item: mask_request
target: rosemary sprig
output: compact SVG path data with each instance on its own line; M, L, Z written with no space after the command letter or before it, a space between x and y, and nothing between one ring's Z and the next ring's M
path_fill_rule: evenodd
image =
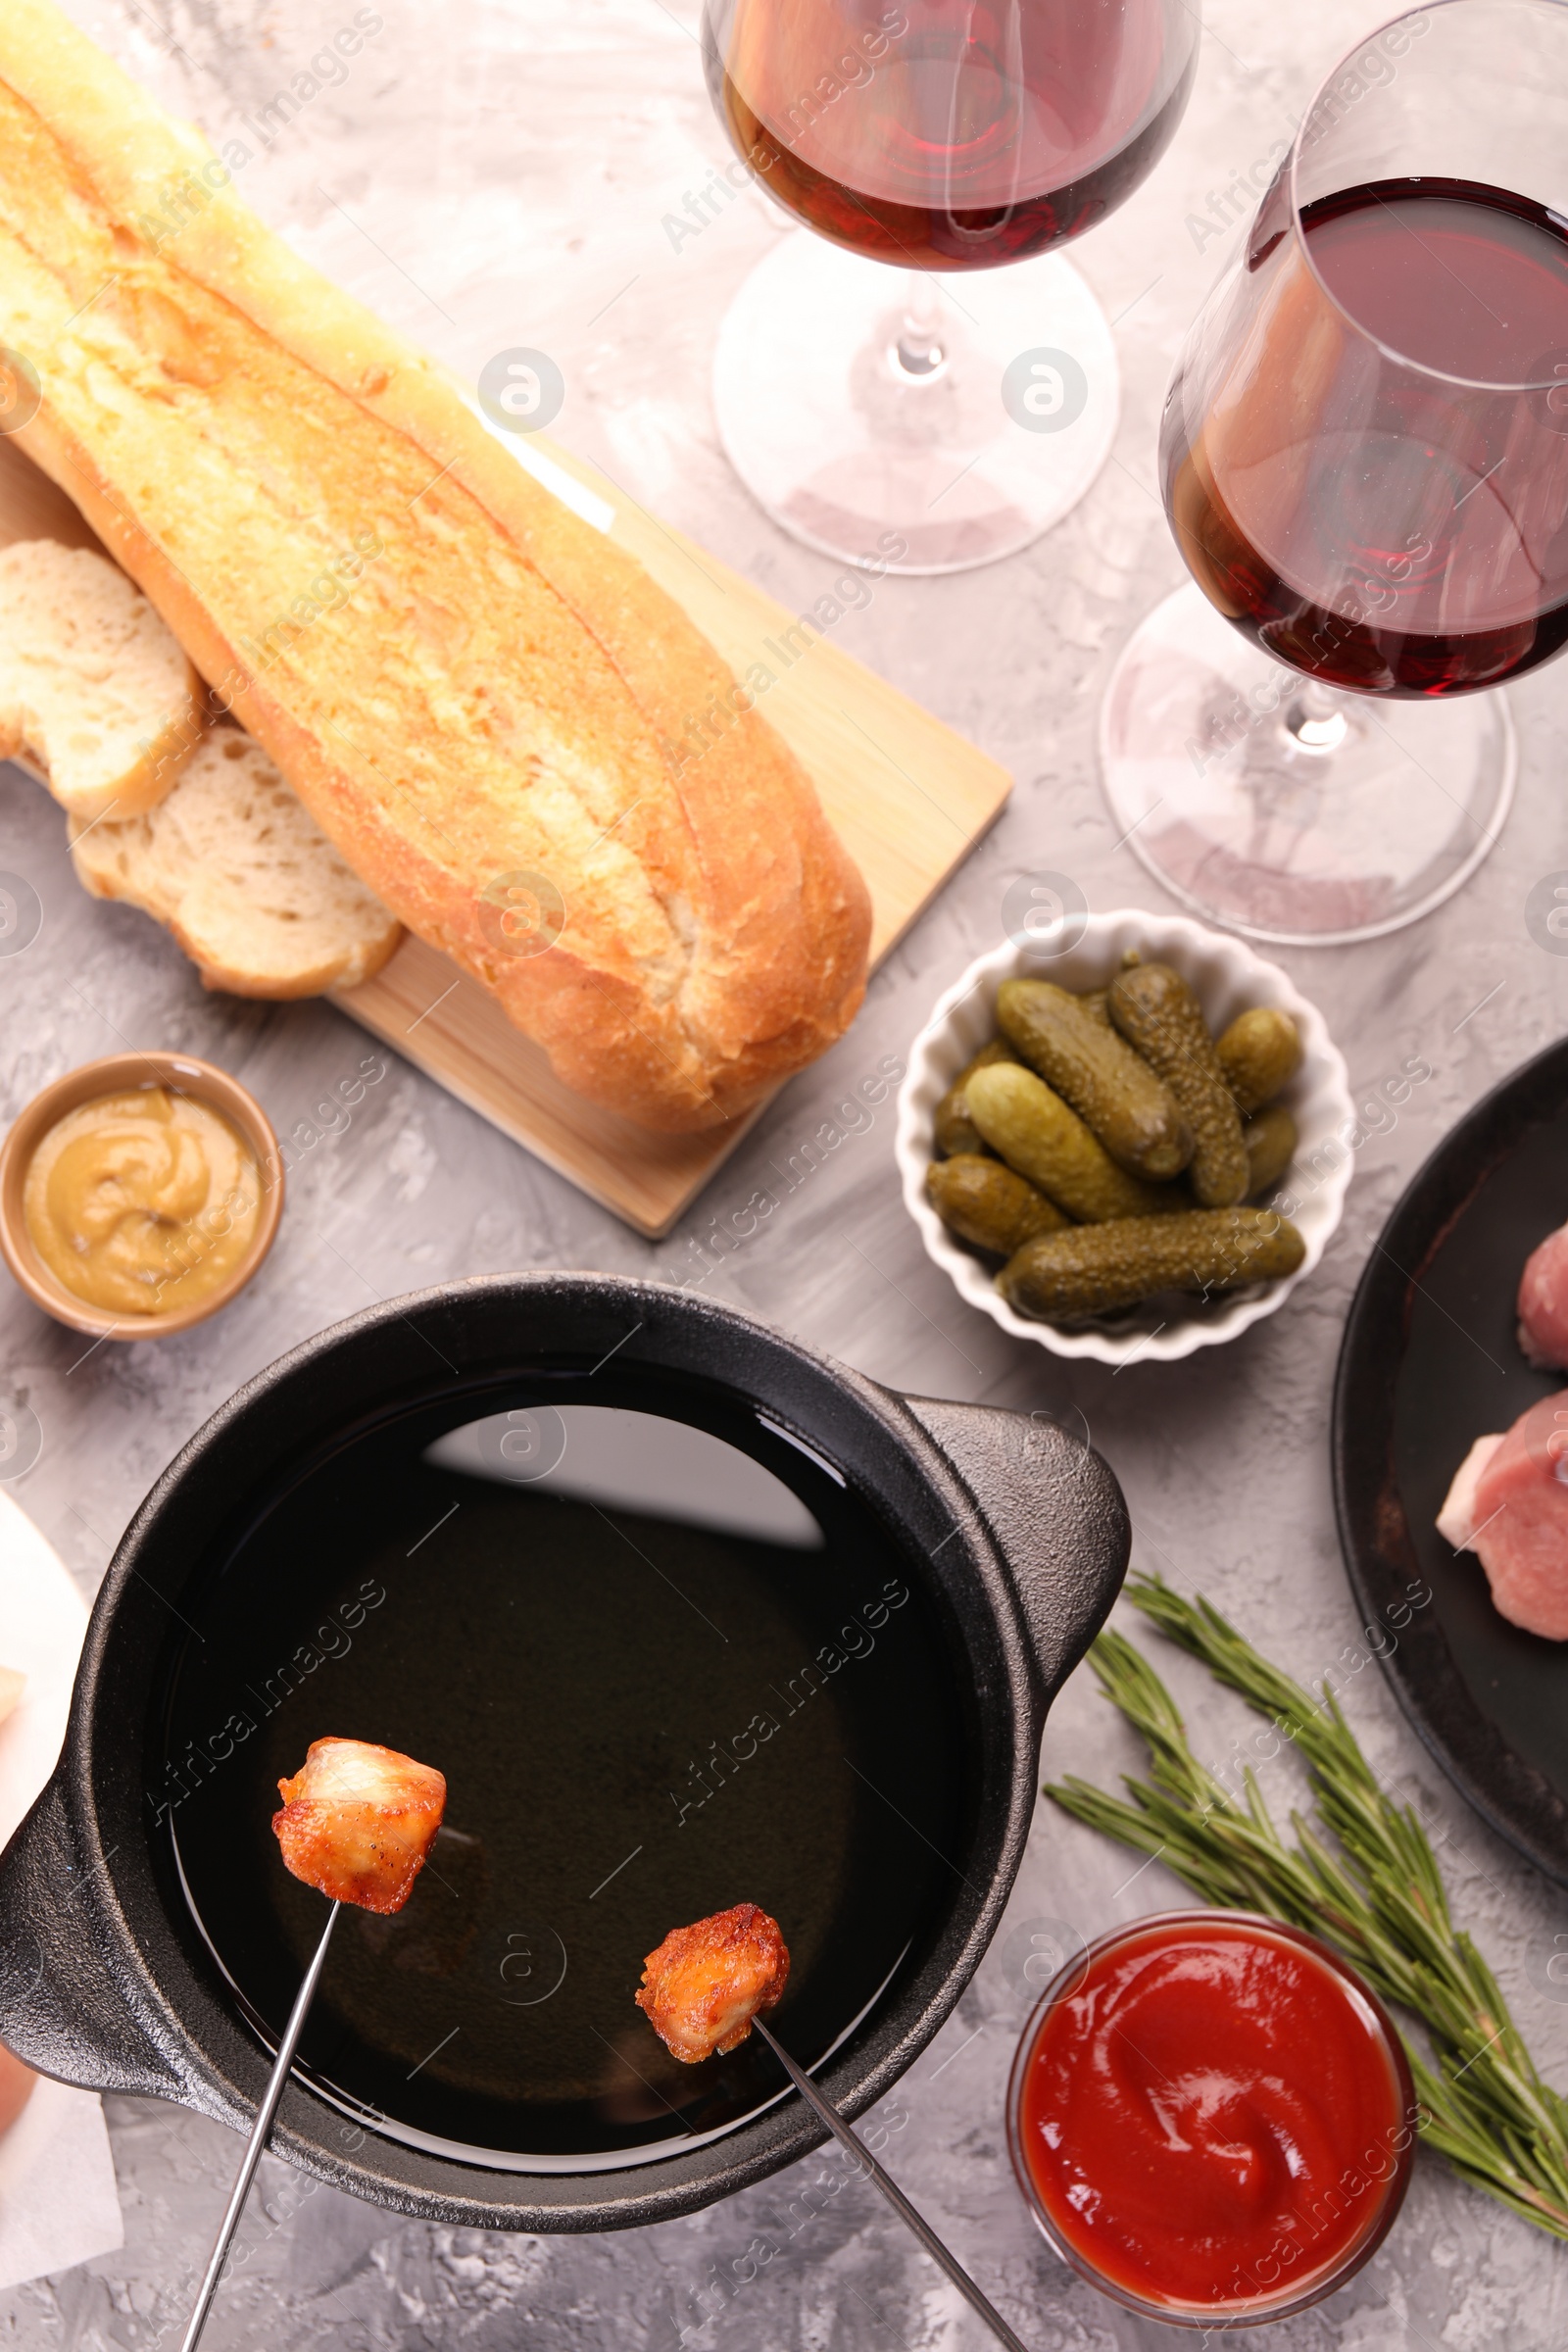
M1135 1645L1114 1631L1100 1635L1089 1655L1103 1690L1142 1735L1152 1754L1152 1780L1124 1779L1125 1802L1073 1776L1044 1791L1068 1813L1166 1865L1212 1903L1263 1912L1319 1935L1345 1956L1382 1996L1421 2020L1430 2041L1430 2059L1403 2035L1422 2111L1421 2133L1467 2180L1534 2224L1568 2239L1568 2100L1541 2079L1482 1954L1452 1922L1437 1859L1415 1811L1393 1800L1378 1784L1332 1692L1318 1700L1267 1661L1206 1600L1187 1601L1157 1577L1139 1576L1127 1595L1166 1636L1200 1659L1267 1722L1280 1744L1295 1743L1307 1768L1321 1828L1292 1809L1290 1843L1275 1826L1249 1764L1239 1797L1197 1759L1170 1692Z

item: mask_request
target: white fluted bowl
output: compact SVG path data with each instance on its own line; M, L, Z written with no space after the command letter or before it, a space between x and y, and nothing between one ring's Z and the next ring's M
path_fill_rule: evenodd
M900 1098L896 1148L906 1204L920 1230L926 1250L965 1300L1013 1336L1040 1344L1061 1357L1087 1357L1117 1366L1134 1361L1173 1361L1233 1339L1279 1308L1315 1268L1340 1219L1352 1166L1353 1108L1346 1066L1321 1015L1277 965L1259 956L1245 943L1182 917L1123 909L1090 916L1075 946L1050 957L1010 940L973 962L942 999L912 1047ZM1295 1162L1278 1189L1296 1200L1292 1213L1306 1246L1302 1265L1284 1281L1252 1285L1203 1300L1169 1295L1081 1326L1063 1328L1020 1316L995 1289L992 1265L964 1246L941 1223L925 1193L936 1106L964 1066L996 1032L995 1005L999 986L1010 977L1044 977L1074 993L1109 984L1127 949L1172 966L1190 981L1215 1035L1250 1005L1280 1007L1294 1018L1303 1043L1302 1064L1278 1099L1294 1113L1300 1139Z

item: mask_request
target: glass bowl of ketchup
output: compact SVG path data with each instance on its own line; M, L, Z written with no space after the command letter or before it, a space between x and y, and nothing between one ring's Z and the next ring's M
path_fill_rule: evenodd
M1256 1915L1204 1909L1154 1915L1102 1936L1069 1962L1047 1988L1022 2034L1007 2092L1007 2134L1016 2179L1037 2224L1057 2254L1116 2302L1170 2325L1209 2328L1275 2322L1329 2295L1368 2260L1390 2230L1404 2196L1413 2161L1418 2106L1399 2036L1382 2005L1348 1966L1311 1936Z

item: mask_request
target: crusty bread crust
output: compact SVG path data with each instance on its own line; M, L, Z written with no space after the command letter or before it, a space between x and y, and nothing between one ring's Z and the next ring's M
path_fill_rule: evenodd
M751 708L688 759L670 748L734 686L719 657L643 569L541 488L469 414L451 379L294 256L246 210L198 134L166 119L48 0L7 0L0 12L0 339L33 358L43 398L20 444L68 491L365 881L408 925L490 986L569 1085L659 1128L701 1128L737 1114L842 1034L864 993L868 895L793 755ZM508 877L541 875L564 912L559 937L542 949L509 908Z

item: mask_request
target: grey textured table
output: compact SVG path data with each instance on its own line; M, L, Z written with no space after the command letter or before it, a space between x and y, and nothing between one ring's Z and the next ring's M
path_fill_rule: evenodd
M738 1205L884 1054L904 1050L938 992L998 934L1001 894L1020 869L1065 868L1097 906L1162 903L1108 823L1095 773L1095 715L1115 652L1141 613L1181 577L1153 486L1154 419L1178 340L1238 231L1233 183L1277 151L1316 76L1384 11L1358 0L1294 13L1214 0L1191 112L1153 178L1075 255L1117 325L1126 398L1113 461L1069 521L1015 562L951 581L885 581L840 640L1011 766L1018 790L1004 820L877 980L850 1037L787 1090L681 1231L647 1247L395 1058L346 1129L305 1152L267 1272L233 1311L178 1341L93 1352L3 1287L0 1378L27 1393L46 1443L17 1493L91 1592L127 1516L167 1458L247 1374L365 1301L472 1271L558 1265L684 1277L694 1238ZM548 349L568 387L557 432L641 499L799 609L820 593L827 564L764 522L716 448L706 380L716 324L731 291L779 228L751 193L675 249L662 224L727 157L699 77L694 0L378 0L385 29L245 168L244 193L326 270L469 375L507 345ZM1522 911L1532 882L1568 862L1562 665L1518 688L1522 788L1502 845L1439 915L1376 945L1282 957L1328 1017L1361 1092L1418 1054L1434 1075L1359 1152L1346 1219L1313 1283L1246 1340L1184 1368L1065 1366L968 1312L924 1257L894 1185L891 1112L843 1143L710 1286L876 1377L911 1390L1082 1414L1127 1488L1142 1560L1210 1593L1304 1680L1334 1664L1357 1630L1332 1529L1324 1430L1335 1349L1353 1281L1397 1190L1435 1141L1494 1080L1562 1028L1568 966L1532 944ZM402 2224L269 2161L207 2342L224 2346L705 2347L705 2352L970 2352L979 2328L866 2187L830 2155L687 2222L594 2239L518 2239ZM1042 1807L1005 1931L944 2033L881 2111L889 2165L1041 2352L1095 2352L1166 2340L1064 2275L1027 2221L1005 2163L1001 2100L1016 2029L1032 1996L1020 1956L1057 1921L1089 1933L1170 1900L1175 1885ZM41 895L43 933L0 969L4 1116L50 1076L127 1038L208 1054L246 1079L286 1131L370 1050L361 1032L321 1005L270 1009L204 996L179 955L135 912L89 904L71 878L60 813L14 769L0 773L5 857ZM1397 2230L1352 2286L1269 2340L1351 2352L1535 2352L1568 2336L1565 2252L1423 2160ZM177 2109L109 2101L126 2226L125 2251L0 2296L0 2342L46 2350L172 2341L223 2203L239 2143ZM354 16L348 0L71 0L78 19L174 106L230 138ZM1568 2082L1568 2013L1536 1988L1564 1904L1473 1819L1424 1758L1372 1669L1351 1678L1348 1706L1379 1768L1418 1794L1442 1832L1450 1887L1544 2063ZM1048 1727L1046 1765L1106 1778L1134 1760L1131 1743L1080 1674ZM1223 1757L1242 1719L1179 1670L1205 1749ZM811 2221L781 2219L811 2181Z

